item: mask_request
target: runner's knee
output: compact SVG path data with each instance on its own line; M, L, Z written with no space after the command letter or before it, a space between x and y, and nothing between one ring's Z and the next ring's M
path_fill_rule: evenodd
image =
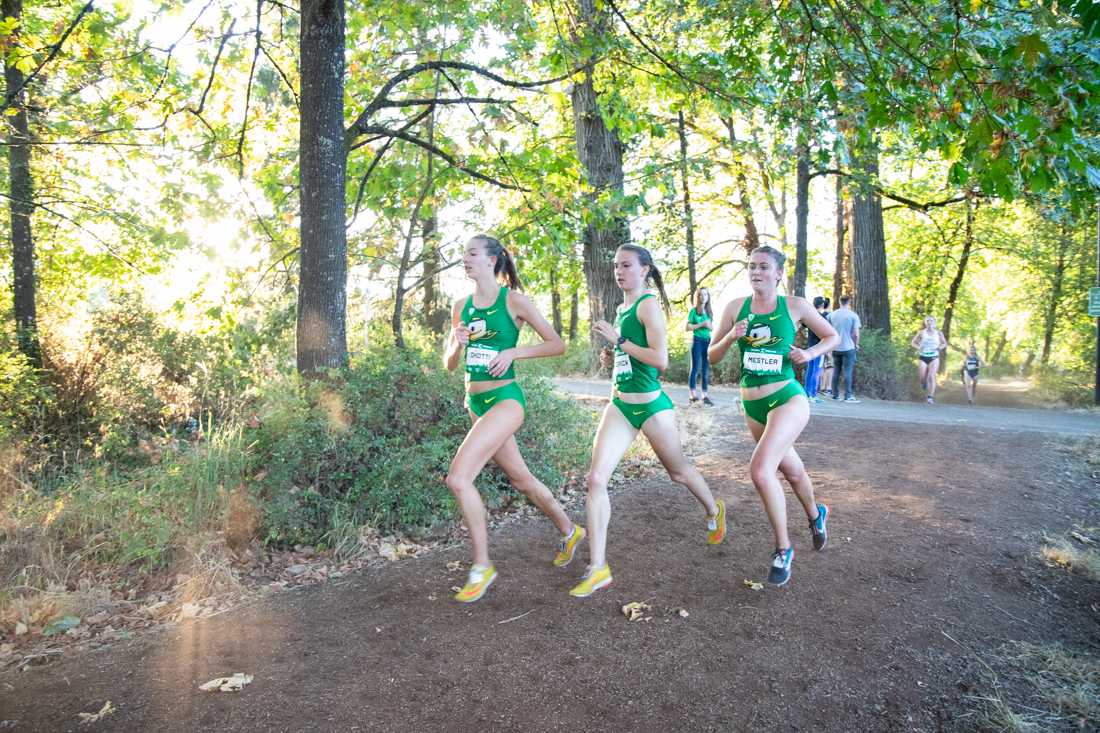
M759 487L775 479L777 467L772 461L768 460L760 459L754 456L750 463L750 477L756 487Z
M606 491L609 479L609 475L593 469L589 471L586 477L587 488L590 495Z
M445 484L450 491L457 497L468 491L476 490L473 480L452 470L447 475L445 479Z
M687 485L692 477L692 471L690 466L684 465L667 470L669 477L673 482L684 485Z

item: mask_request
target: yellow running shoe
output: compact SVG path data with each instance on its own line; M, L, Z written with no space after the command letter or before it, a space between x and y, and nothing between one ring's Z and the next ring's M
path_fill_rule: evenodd
M724 539L726 532L726 508L723 500L717 499L716 502L718 509L717 516L707 518L707 543L713 545L720 544Z
M586 536L585 528L575 525L569 535L562 537L560 543L559 550L553 560L553 565L557 567L566 567L572 560L576 550L580 543Z
M493 566L485 567L474 564L470 568L466 585L454 596L455 600L466 603L477 601L484 595L497 576L497 572Z
M602 567L596 568L589 566L580 583L570 590L570 595L576 597L587 597L591 595L596 591L609 586L612 582L612 576L608 564L605 563Z

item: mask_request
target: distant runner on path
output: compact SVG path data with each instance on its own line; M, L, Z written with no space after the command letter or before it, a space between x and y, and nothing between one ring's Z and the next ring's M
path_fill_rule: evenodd
M927 316L924 320L924 328L915 335L911 342L911 346L918 351L918 379L926 394L926 400L929 404L933 404L937 384L936 380L940 361L940 353L947 348L948 344L944 336L936 327L935 317Z
M718 544L724 539L726 528L725 505L721 500L715 500L704 478L684 457L672 401L661 387L657 376L668 364L666 323L656 298L646 287L652 279L667 310L668 302L661 276L648 250L637 245L623 245L616 252L614 266L616 280L624 295L615 326L601 320L593 324L593 331L614 346L612 401L605 407L594 441L591 467L587 477L588 494L586 503L590 562L581 582L569 592L576 597L586 597L611 584L612 576L606 557L606 546L610 509L607 487L611 474L639 432L643 433L672 480L685 486L706 510L708 544Z
M778 296L777 285L782 280L785 256L773 247L761 246L751 252L748 269L753 295L737 299L727 305L721 317L710 352L710 359L717 364L736 340L739 345L742 361L741 393L747 425L756 442L750 464L750 474L773 529L775 546L768 577L769 583L780 587L789 581L794 551L788 534L785 494L775 472L782 472L801 503L808 518L815 551L826 547L828 507L816 501L812 483L793 444L808 423L810 411L805 392L794 376L793 364L804 364L834 348L840 340L835 329L803 298ZM805 323L820 340L815 346L804 350L793 347L799 323Z
M974 404L975 402L979 371L984 364L977 354L976 346L972 340L964 357L963 364L961 368L961 375L969 404Z
M453 459L445 483L455 497L469 531L474 556L467 583L455 596L456 601L472 602L481 598L498 575L489 557L486 512L474 480L491 458L505 472L513 486L549 517L562 535L554 565L567 565L586 532L571 521L548 488L531 473L520 453L514 435L525 420L526 404L523 391L515 381L514 360L554 356L564 353L563 341L528 297L519 291L521 283L509 252L494 238L480 233L468 241L462 258L467 277L475 282L475 290L469 297L455 301L452 310L452 330L444 357L445 368L454 371L464 353L467 388L467 406L474 423ZM517 346L519 333L524 323L530 324L543 341L535 345Z

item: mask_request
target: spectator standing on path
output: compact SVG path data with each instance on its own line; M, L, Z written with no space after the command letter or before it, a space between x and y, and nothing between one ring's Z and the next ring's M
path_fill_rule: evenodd
M697 378L701 377L701 392L703 404L707 406L714 405L708 396L709 378L709 368L708 349L710 344L713 315L709 290L701 287L696 290L693 301L693 307L689 312L686 329L693 334L691 349L691 365L689 379L689 403L698 402L695 391Z
M822 362L819 373L818 393L832 394L831 386L833 373L834 373L832 352L823 354ZM830 313L831 299L823 296L823 308L820 312L823 318L828 320Z
M819 403L821 399L817 395L819 384L820 372L825 358L824 354L808 361L804 374L804 384L808 400L813 403ZM813 330L807 327L807 350L811 349L819 343L821 339ZM826 300L823 296L816 296L813 301L814 309L825 318L827 316L824 312Z
M844 402L857 403L861 401L854 397L852 386L854 365L857 357L861 324L859 317L849 306L851 296L841 296L839 308L831 313L828 319L840 337L840 343L833 352L834 370L832 381L833 400L840 400L840 380L843 375L845 395Z

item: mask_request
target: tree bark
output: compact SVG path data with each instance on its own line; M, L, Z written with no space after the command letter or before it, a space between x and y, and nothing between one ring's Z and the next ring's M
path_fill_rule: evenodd
M800 142L797 147L796 182L796 241L795 260L789 290L796 296L805 297L805 287L808 271L808 231L810 168L810 150L807 142Z
M423 241L422 259L424 276L423 317L425 324L431 333L441 335L446 331L448 310L441 297L439 270L441 263L438 247L437 217L433 215L424 219L421 230Z
M556 267L550 269L549 275L552 303L552 317L553 327L555 331L559 336L563 335L563 327L561 305L561 297L556 274Z
M314 375L323 369L341 367L347 364L346 318L347 256L345 208L346 149L344 143L344 96L345 0L303 0L301 4L300 55L300 182L301 186L300 275L297 321L297 368L301 374Z
M1002 331L995 353L990 361L991 364L997 364L1001 363L1003 352L1007 342L1007 330L1002 330ZM1032 358L1034 356L1032 352Z
M955 274L949 286L948 300L944 311L942 331L946 340L950 341L951 328L958 294L963 280L974 243L973 229L974 219L974 210L971 198L966 198L966 219L963 249L959 259ZM946 369L945 360L941 360L941 372Z
M734 120L732 116L723 120L727 129L736 172L735 177L737 185L739 200L736 207L740 210L745 230L745 234L742 242L742 246L747 256L754 249L760 246L760 240L748 191L748 183L744 164L738 157L738 143L735 133Z
M10 202L10 223L12 247L13 300L18 348L36 369L42 365L37 325L36 300L35 246L31 223L34 197L28 116L24 104L25 90L11 100L10 108L14 113L7 116ZM25 76L10 59L10 49L5 55L4 69L7 96L23 86ZM21 21L23 0L2 0L3 17Z
M848 226L846 208L844 198L844 184L841 176L835 176L836 202L836 238L832 301L833 307L837 306L841 297L844 293L846 280L845 275L847 270L846 259L846 245Z
M579 323L579 293L574 289L571 299L568 338L572 344L576 339Z
M1054 265L1053 279L1051 287L1050 297L1044 317L1043 343L1040 358L1040 363L1045 366L1049 361L1057 318L1057 311L1061 300L1066 266L1066 254L1070 239L1066 225L1062 224L1060 228L1060 235L1057 242L1057 252Z
M879 330L888 337L891 329L889 295L881 197L873 189L865 188L856 192L853 198L853 222L852 259L854 282L855 308L859 314L864 327ZM858 157L860 166L874 182L878 176L878 150L872 146L869 150L860 151Z
M694 294L697 288L693 216L690 195L688 167L688 146L685 128L685 121L682 109L678 114L678 129L680 148L680 168L683 192L683 203L685 230L685 241L689 282L689 293Z
M593 85L592 68L584 71L582 80L574 84L571 91L576 146L579 159L584 169L588 191L586 198L590 208L598 207L598 200L609 193L621 196L623 192L623 159L624 147L616 132L607 128L600 113L598 95ZM616 308L621 298L614 276L613 261L616 249L629 241L629 225L622 215L602 215L589 216L583 232L583 268L587 286L591 323L600 320L614 322ZM609 33L604 12L597 13L594 0L577 0L577 15L580 25L578 35L594 36ZM590 340L594 351L602 346L602 341L593 334Z

